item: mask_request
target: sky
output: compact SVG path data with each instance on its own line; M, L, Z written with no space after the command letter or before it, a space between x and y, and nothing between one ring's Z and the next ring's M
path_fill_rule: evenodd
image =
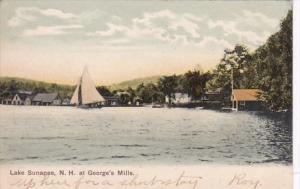
M280 22L286 15L288 11L292 6L290 1L145 1L120 1L38 0L33 1L25 0L1 0L0 5L0 76L6 76L21 77L56 83L75 84L83 70L84 66L88 67L91 76L96 84L106 85L136 78L159 75L181 74L196 67L206 70L211 70L219 63L225 48L233 48L235 44L245 44L251 52L264 43L269 36L279 30Z

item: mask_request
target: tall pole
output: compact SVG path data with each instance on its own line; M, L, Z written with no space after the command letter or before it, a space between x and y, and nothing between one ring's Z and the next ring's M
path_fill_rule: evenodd
M233 65L231 68L231 96L232 104L232 108L234 108L234 104L233 93L234 86L233 75Z
M233 76L233 66L231 69L231 90L233 94L234 85Z

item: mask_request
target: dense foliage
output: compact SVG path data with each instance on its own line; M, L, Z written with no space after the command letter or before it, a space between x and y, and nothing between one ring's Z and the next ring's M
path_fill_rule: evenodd
M277 111L278 110L288 109L291 110L292 108L292 58L293 51L292 44L293 39L292 38L292 11L289 11L287 17L281 22L280 31L272 35L265 44L256 50L253 56L253 63L256 67L257 75L256 80L258 81L257 86L258 88L262 89L263 92L261 96L266 102L271 110Z
M281 22L280 31L270 36L265 44L264 44L252 53L250 53L246 47L242 45L236 45L234 49L230 50L226 49L224 52L224 56L220 63L214 71L213 75L213 79L209 81L208 88L216 89L221 88L224 94L230 95L231 91L231 71L233 71L233 88L256 88L262 91L260 98L265 101L267 108L272 111L291 110L292 108L292 51L293 53L292 44L292 11L289 11L287 17Z
M0 96L9 96L21 91L29 91L33 92L33 94L39 93L43 93L48 92L48 93L53 92L58 92L60 97L63 98L70 98L75 88L75 86L65 85L63 85L52 83L41 82L30 80L15 78L1 78L0 83Z

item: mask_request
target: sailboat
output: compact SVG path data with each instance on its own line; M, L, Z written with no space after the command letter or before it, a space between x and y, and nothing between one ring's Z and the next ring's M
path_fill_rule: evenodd
M85 67L77 85L70 102L72 105L76 105L77 107L86 108L95 107L99 107L102 101L103 103L105 100L97 90L93 82L88 73L87 67Z

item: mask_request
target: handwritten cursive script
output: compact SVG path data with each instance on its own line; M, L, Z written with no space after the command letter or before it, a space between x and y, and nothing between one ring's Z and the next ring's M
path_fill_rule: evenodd
M204 179L200 176L190 176L186 175L184 171L175 178L161 178L157 176L154 176L149 179L143 177L139 175L134 175L136 176L126 179L119 179L121 180L113 179L88 179L84 176L80 176L80 177L72 181L71 179L58 179L54 177L50 176L43 176L40 178L20 178L16 181L10 184L12 186L17 188L28 189L41 188L53 186L64 188L79 189L88 187L99 186L106 186L104 187L115 186L121 187L123 186L140 187L144 186L161 187L170 187L172 188L182 186L190 187L192 189L197 189L200 183L200 179Z
M256 180L250 179L248 178L246 173L242 173L238 174L235 174L233 178L232 178L228 184L229 185L239 185L248 186L254 189L258 189L257 188L262 185L261 184L260 180Z

